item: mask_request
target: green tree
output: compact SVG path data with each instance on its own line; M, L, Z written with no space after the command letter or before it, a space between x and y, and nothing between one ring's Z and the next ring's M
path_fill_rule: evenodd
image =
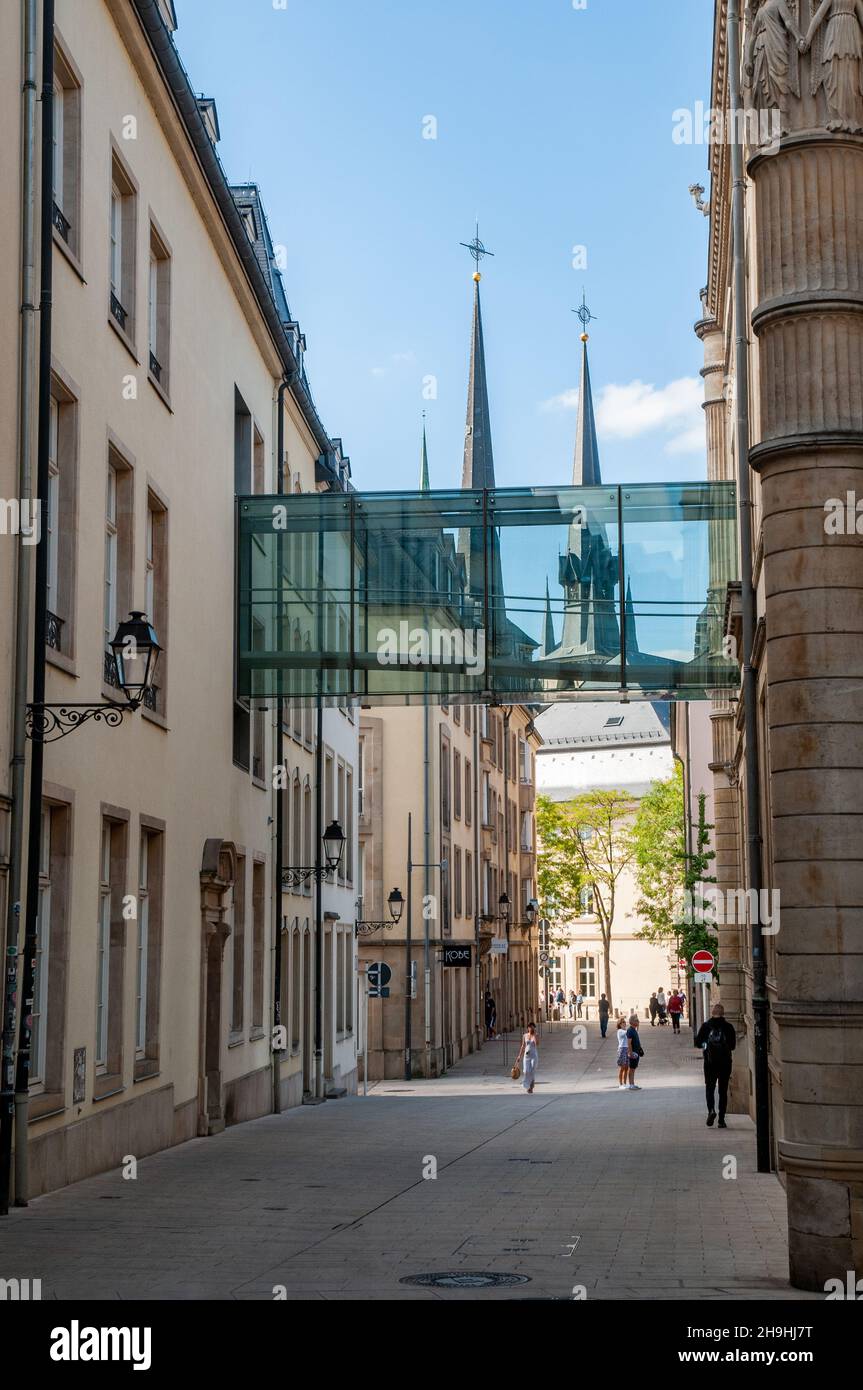
M718 934L706 915L706 911L711 905L701 892L701 885L716 882L715 876L710 876L707 871L716 856L708 847L713 825L706 822L706 794L702 792L699 796L699 810L695 849L686 855L686 870L684 880L684 898L679 927L678 947L680 955L691 962L693 954L700 949L707 949L713 954L715 963L712 974L718 979Z
M576 913L579 909L579 894L581 887L590 887L604 950L604 983L606 996L612 1000L610 954L617 904L617 891L621 876L632 862L635 851L630 827L636 804L628 793L618 790L585 792L568 803L557 803L544 796L537 799L536 817L540 845L539 862L540 883L545 869L549 871L551 884L559 886L561 897L557 899L558 910Z
M633 825L635 879L639 894L635 907L644 923L636 936L662 946L678 941L687 869L684 830L684 795L682 769L676 764L670 778L655 782L641 801Z

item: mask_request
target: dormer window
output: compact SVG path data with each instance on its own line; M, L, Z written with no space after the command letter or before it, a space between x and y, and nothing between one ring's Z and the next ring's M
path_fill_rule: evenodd
M175 32L177 25L176 15L173 0L156 0L157 8L166 27L170 33Z
M623 724L623 716L615 716L607 719L605 725L606 728L619 727Z
M257 239L257 231L253 211L251 207L245 207L240 209L241 217L247 234L251 243L254 244Z

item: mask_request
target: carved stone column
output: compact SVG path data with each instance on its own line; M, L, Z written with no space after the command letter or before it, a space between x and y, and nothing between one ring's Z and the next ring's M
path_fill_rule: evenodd
M756 152L747 165L754 187L753 240L756 288L752 320L760 428L749 460L761 479L766 627L768 762L772 796L773 882L781 894L781 925L776 941L778 998L774 1007L781 1056L782 1100L778 1156L787 1181L791 1278L796 1287L822 1291L826 1281L863 1265L863 536L827 534L824 509L828 499L863 493L863 138L850 130L830 129L825 86L818 86L822 47L800 58L800 101L791 111L791 131L774 153ZM802 28L813 12L803 1Z

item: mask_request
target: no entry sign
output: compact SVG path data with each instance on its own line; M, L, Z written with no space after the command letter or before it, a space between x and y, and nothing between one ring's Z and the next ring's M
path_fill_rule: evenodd
M709 973L713 968L715 963L713 954L706 950L699 950L692 956L692 966L694 971L699 974L704 974Z

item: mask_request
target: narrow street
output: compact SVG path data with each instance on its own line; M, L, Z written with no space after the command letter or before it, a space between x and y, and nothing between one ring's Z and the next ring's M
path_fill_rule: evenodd
M280 1285L289 1299L572 1298L574 1286L583 1286L586 1299L801 1299L788 1285L784 1193L775 1176L755 1173L754 1130L749 1118L730 1115L728 1131L705 1128L700 1059L685 1026L681 1037L645 1025L641 1092L618 1092L613 1037L601 1041L597 1022L590 1022L587 1050L573 1050L571 1024L544 1025L536 1090L531 1098L509 1076L498 1040L435 1082L379 1082L367 1095L292 1110L184 1144L141 1161L134 1182L114 1171L37 1199L2 1223L3 1274L42 1279L42 1298L269 1300ZM528 1283L485 1289L415 1288L400 1281L427 1273L480 1271L527 1276ZM722 1177L729 1155L737 1160L737 1178ZM430 1156L437 1160L436 1179L421 1176Z

